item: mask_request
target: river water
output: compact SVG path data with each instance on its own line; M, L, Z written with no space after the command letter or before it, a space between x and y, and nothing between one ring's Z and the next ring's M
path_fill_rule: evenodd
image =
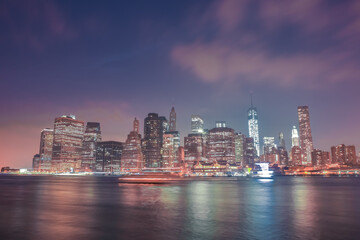
M320 177L278 177L273 180L264 180L241 178L207 178L176 182L169 184L127 184L119 183L116 177L68 177L46 176L16 176L0 175L0 239L29 239L33 240L46 239L62 240L77 239L225 239L360 239L360 178Z

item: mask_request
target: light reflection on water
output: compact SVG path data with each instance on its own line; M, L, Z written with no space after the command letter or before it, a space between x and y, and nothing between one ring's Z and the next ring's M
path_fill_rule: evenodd
M151 184L129 184L119 183L115 177L28 177L0 176L0 214L0 239L149 239L312 239L358 239L360 232L360 211L358 206L360 199L360 178L303 178L281 177L270 179L219 178L196 181L181 181L163 185Z
M258 179L259 182L265 182L263 183L271 182L274 180L272 179Z

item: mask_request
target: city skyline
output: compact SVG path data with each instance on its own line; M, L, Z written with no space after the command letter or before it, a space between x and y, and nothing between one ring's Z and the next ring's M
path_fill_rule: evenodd
M300 145L298 141L298 136L296 126L292 127L291 148L287 150L283 133L279 132L279 138L276 143L275 137L263 137L262 154L258 154L255 141L251 134L255 134L251 130L256 109L252 105L248 111L249 127L249 137L227 126L225 121L216 121L214 127L210 129L203 129L204 119L198 115L191 115L191 133L184 137L183 146L180 132L176 130L176 112L173 106L169 115L170 123L165 117L155 113L149 113L144 120L143 139L140 133L140 122L135 118L133 122L133 128L127 138L126 142L112 141L102 141L100 122L87 122L85 129L85 121L78 120L74 115L65 115L55 118L54 129L45 128L41 132L39 152L34 155L32 162L33 171L50 172L67 171L102 172L107 171L114 172L139 172L143 169L175 169L183 171L197 171L204 172L209 167L214 171L218 172L220 168L243 169L252 168L259 162L267 163L276 168L278 165L283 170L293 167L307 166L312 167L327 167L332 168L334 163L351 166L357 166L359 161L354 145L340 144L336 146L331 146L331 151L314 148L311 132L310 121L310 112L308 106L297 106L300 134ZM260 134L257 131L255 138Z
M39 132L47 127L52 128L54 117L73 112L78 119L88 122L100 122L103 140L124 141L131 130L134 117L142 120L150 111L168 117L171 106L175 106L177 117L176 127L183 137L190 132L189 124L192 114L198 114L206 120L204 128L211 129L217 121L225 120L228 126L247 135L247 110L250 104L249 93L254 91L254 105L258 110L260 125L260 143L265 135L276 137L282 131L289 149L292 125L298 126L296 107L304 105L310 106L312 135L315 149L327 150L331 146L355 144L356 149L360 149L360 131L356 119L360 118L356 107L360 100L359 69L360 55L357 47L360 31L356 26L359 16L360 7L356 1L331 2L323 1L303 1L297 5L291 2L271 8L265 0L254 3L247 1L184 1L174 4L164 1L156 5L145 1L139 5L132 3L110 2L100 5L90 2L85 5L78 3L68 4L62 1L34 1L30 4L24 4L14 1L2 1L0 5L0 22L2 37L0 62L1 78L4 84L0 91L0 136L7 136L0 139L0 165L8 165L16 167L30 167L29 159L38 149ZM339 9L347 14L331 17ZM20 152L16 146L22 146Z
M201 131L201 134L205 133L204 130L209 131L210 129L214 129L224 127L229 127L234 130L234 133L239 134L244 134L245 138L250 136L246 133L239 131L231 126L227 126L226 121L216 121L212 123L207 123L206 119L201 116L197 114L196 115L192 114L190 119L189 119L187 132L186 130L185 133L180 132L180 145L178 146L184 146L184 137L198 134L198 133L192 131L194 116L197 122L200 117L203 123L203 128ZM87 132L88 126L95 125L99 131L101 122L89 122L85 120L78 119L75 115L70 114L68 115L63 115L55 118L55 127L57 119L65 118L72 119L76 122L81 122L84 136L85 137ZM146 118L141 122L135 118L132 123L132 131L138 131L143 138L144 136L144 124L147 118ZM293 139L294 127L299 128L297 123L296 127L294 124L288 132L288 137L284 138L285 146L288 142L288 147L284 149L286 149L290 155L291 151ZM263 141L267 141L264 139L272 139L273 143L275 147L281 147L280 139L276 140L276 136L263 136L261 140L262 144L260 146L263 148L260 151L260 155L264 155L264 149L265 145ZM162 130L165 137L165 133L174 133L170 129L170 124L169 120L165 117L161 116L157 113L148 113L148 116L152 115L156 115L160 122L165 122L166 128L169 131ZM334 147L342 145L353 145L357 148L356 144L352 143L347 143L339 142L323 148L315 146L313 148L314 150L318 150L330 152L333 146ZM49 127L45 127L39 132L40 136L40 150L39 152L41 156L43 142L43 133L51 133L55 131ZM117 142L123 144L127 141L127 138L114 140L107 137L103 135L101 135L98 137L101 142L101 138L104 138L103 143L111 142ZM169 119L174 113L176 116L175 110L173 105L170 111ZM299 108L307 108L307 114L309 114L309 106L298 106L297 108L299 113ZM311 159L309 160L303 160L308 163L311 163ZM307 158L303 152L302 158ZM86 142L84 138L83 145ZM144 160L144 165L146 165L145 162L145 157ZM205 127L204 126L209 126L209 128ZM175 126L176 124L176 118L175 120ZM358 155L359 150L356 154ZM282 136L284 134L281 132ZM131 132L131 129L128 130ZM206 153L203 154L206 156ZM143 126L142 128L139 126ZM177 130L177 134L179 134ZM311 150L310 155L311 156Z

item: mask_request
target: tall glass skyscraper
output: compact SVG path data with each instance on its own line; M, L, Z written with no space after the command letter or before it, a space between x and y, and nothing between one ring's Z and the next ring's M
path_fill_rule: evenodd
M292 131L292 147L296 146L298 147L300 146L299 142L299 138L298 131L296 127L297 126L293 126Z
M122 142L112 141L101 141L103 142L98 142L96 146L96 161L95 168L97 172L120 172L121 164L121 160L123 148L123 144Z
M101 136L100 123L96 122L87 122L85 131L84 136L83 143L82 160L81 167L83 171L87 171L92 170L95 165L96 155L96 144L102 140Z
M143 144L143 155L145 163L145 167L152 168L162 167L162 158L161 151L163 143L163 136L168 129L168 123L165 117L161 117L156 113L149 113L147 118L145 118L144 123L144 136L142 146Z
M251 106L248 111L248 123L249 133L249 137L253 138L254 142L254 148L255 146L257 156L261 155L260 154L260 146L259 135L258 116L257 109L254 107L253 106L251 102Z
M221 124L217 124L217 127L213 128L214 129L209 130L209 134L207 139L206 150L206 156L209 162L226 161L229 163L235 163L235 136L234 129L225 127L223 121Z
M303 154L303 163L311 163L311 153L313 150L313 143L310 124L309 107L307 106L299 106L298 109L299 126L300 140L300 146L302 150Z
M76 120L75 116L72 115L68 116L64 115L55 119L54 126L53 151L52 149L52 171L66 171L78 169L81 167L83 136L84 138L84 122L82 121Z
M39 170L50 171L51 169L51 161L52 157L53 141L54 133L53 129L45 128L47 129L45 129L41 131L40 148L39 154L40 160L38 167Z
M140 171L143 166L143 158L141 144L141 134L139 134L139 122L140 121L135 118L133 122L133 129L128 136L123 149L121 161L121 166L122 170L127 171Z

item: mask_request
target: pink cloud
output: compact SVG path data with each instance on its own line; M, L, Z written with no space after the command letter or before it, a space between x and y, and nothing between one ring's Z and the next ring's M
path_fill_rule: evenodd
M295 56L285 56L271 57L261 51L249 51L227 47L220 43L214 43L210 44L202 43L196 43L189 45L181 45L174 47L171 55L173 60L184 69L192 72L200 79L205 82L240 81L249 81L257 83L270 82L283 86L301 85L310 88L319 87L323 78L328 82L339 82L360 75L360 70L354 65L350 63L344 64L348 59L344 56L339 55L335 53L309 54L298 54Z
M274 1L261 1L259 5L259 15L266 27L275 28L279 25L285 23L294 23L306 30L312 32L326 30L329 28L338 28L342 29L348 25L352 25L352 23L359 19L360 4L359 1L354 1L341 4L341 2L331 5L328 1L322 0L313 0L291 1L276 0Z
M360 38L360 28L358 28L360 20L360 3L343 4L338 6L326 5L324 1L320 0L288 1L258 1L259 10L255 16L268 34L280 29L284 23L300 26L300 32L304 38L311 39L320 32L335 32L332 36L339 39L335 46L322 49L322 45L317 52L299 52L275 55L273 49L266 49L266 40L260 32L235 29L242 22L250 1L227 1L216 2L205 11L204 16L199 19L205 19L207 23L212 22L218 27L218 31L212 39L202 40L201 32L197 25L197 40L186 44L175 45L172 49L170 55L174 63L184 70L192 73L203 82L214 83L234 82L271 83L281 86L300 86L308 88L315 88L320 87L327 83L335 83L354 79L360 75L360 71L354 61L357 57L354 48L358 45L352 40ZM349 15L335 18L337 11L344 11ZM223 33L230 28L234 31ZM206 28L206 24L199 27Z
M246 8L247 1L229 0L224 1L216 2L215 9L215 13L218 20L222 27L226 30L233 30L239 23L244 16Z

